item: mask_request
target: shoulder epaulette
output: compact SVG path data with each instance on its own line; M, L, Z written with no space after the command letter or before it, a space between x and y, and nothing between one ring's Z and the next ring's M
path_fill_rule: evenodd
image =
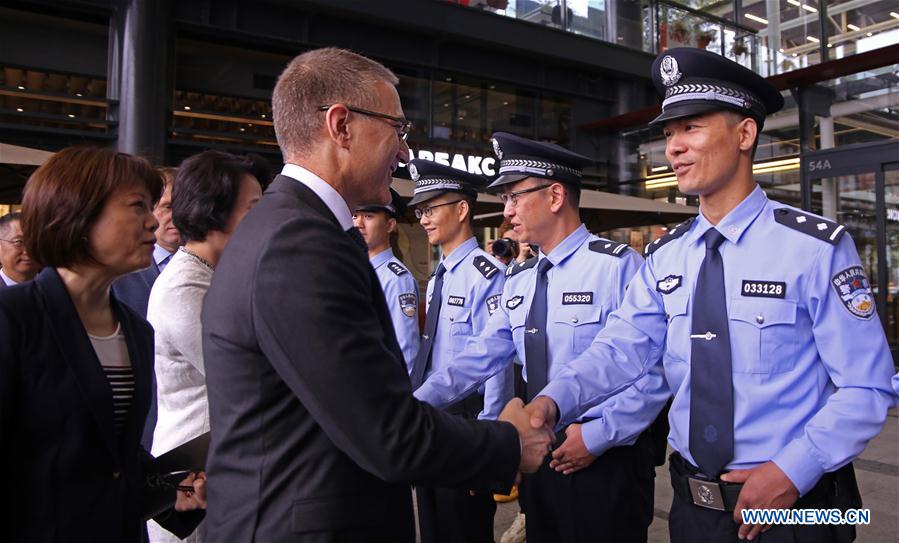
M409 271L397 262L389 262L388 267L394 274L398 276L408 272Z
M842 236L845 232L845 227L842 225L821 217L790 208L783 207L774 210L774 215L775 221L783 225L833 245L837 244Z
M589 243L589 249L594 252L608 255L616 257L620 257L627 253L628 244L624 243L619 243L604 239L599 239Z
M534 256L520 263L514 262L509 265L506 270L506 277L510 277L527 269L534 267L537 263L538 257Z
M672 228L664 235L646 246L644 250L644 256L649 256L659 248L667 243L684 235L689 229L696 217L691 217Z
M472 261L474 266L485 278L490 279L499 271L499 268L495 265L486 257L482 255L478 255Z

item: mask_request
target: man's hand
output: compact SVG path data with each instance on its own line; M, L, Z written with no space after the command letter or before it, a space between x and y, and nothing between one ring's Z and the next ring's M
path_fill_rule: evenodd
M744 483L736 504L733 517L735 522L740 525L738 536L741 540L746 539L753 540L757 535L770 529L770 525L743 525L741 510L746 509L783 509L790 508L799 499L799 493L792 482L774 462L769 461L753 469L747 470L735 470L722 475L721 480L732 483Z
M585 468L594 462L597 457L591 454L585 445L583 440L581 424L571 424L566 429L566 438L562 445L552 452L553 459L550 463L550 468L554 469L558 472L568 475Z
M524 408L531 415L531 426L535 428L540 427L545 425L550 428L554 428L558 421L558 410L554 401L548 397L544 396L537 396Z
M175 510L179 512L190 511L198 509L206 510L206 476L205 472L196 473L190 472L188 476L179 483L179 486L192 486L194 491L188 491L178 490L175 506Z
M537 471L548 453L555 436L551 428L543 424L534 425L534 418L525 410L523 402L518 398L513 398L506 406L500 415L499 420L512 423L518 431L522 447L519 471L523 473L533 473Z

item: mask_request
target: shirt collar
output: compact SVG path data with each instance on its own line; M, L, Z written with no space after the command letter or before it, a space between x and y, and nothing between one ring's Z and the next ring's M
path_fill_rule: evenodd
M540 251L541 256L549 259L553 266L557 266L561 263L577 250L590 235L583 223L578 228L569 235L547 255Z
M691 232L687 234L686 243L692 244L700 240L707 231L714 227L731 243L737 244L744 233L767 205L768 199L764 191L756 184L754 190L747 196L716 225L712 225L703 214L701 208Z
M376 269L391 260L394 256L391 248L387 248L370 259L371 266Z
M168 251L157 244L155 244L153 254L154 261L158 267L161 262L175 254Z
M447 271L451 271L472 251L478 247L477 241L475 237L471 237L454 249L452 250L450 254L444 256L441 263L443 264Z
M307 187L315 193L325 204L334 215L343 229L347 230L353 227L352 214L346 202L343 198L332 186L310 171L298 165L289 163L284 165L281 174L294 179Z
M18 284L18 283L10 278L5 273L1 268L0 270L0 278L6 285L7 286L13 286Z

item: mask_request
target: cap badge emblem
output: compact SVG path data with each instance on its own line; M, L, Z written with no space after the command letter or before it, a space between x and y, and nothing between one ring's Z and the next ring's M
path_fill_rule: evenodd
M660 67L660 75L665 86L669 87L677 83L681 78L683 74L680 71L677 61L674 57L667 55L662 60Z
M503 156L503 152L497 139L493 138L491 140L494 152L497 158L497 159L502 160Z
M407 167L409 173L412 180L417 182L420 178L420 175L415 165L411 163L409 163Z

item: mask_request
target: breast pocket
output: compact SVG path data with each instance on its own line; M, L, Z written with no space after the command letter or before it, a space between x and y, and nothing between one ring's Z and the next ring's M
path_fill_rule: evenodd
M602 306L598 304L592 305L576 305L562 306L557 308L554 315L554 321L559 331L569 336L571 340L571 350L578 355L588 348L602 327Z
M689 356L691 321L688 314L689 300L689 295L663 295L663 302L668 323L666 338L666 346L664 356L665 361L672 361L685 362Z
M790 371L795 365L795 356L797 348L797 340L795 330L797 302L788 300L760 298L748 299L731 299L731 307L729 311L732 354L735 372L764 374Z
M510 327L514 343L518 352L523 354L523 345L526 314L526 309L522 307L508 310Z
M449 326L450 334L450 342L452 352L457 353L463 351L466 340L472 335L471 309L467 307L445 306L441 314L444 320L443 326Z

